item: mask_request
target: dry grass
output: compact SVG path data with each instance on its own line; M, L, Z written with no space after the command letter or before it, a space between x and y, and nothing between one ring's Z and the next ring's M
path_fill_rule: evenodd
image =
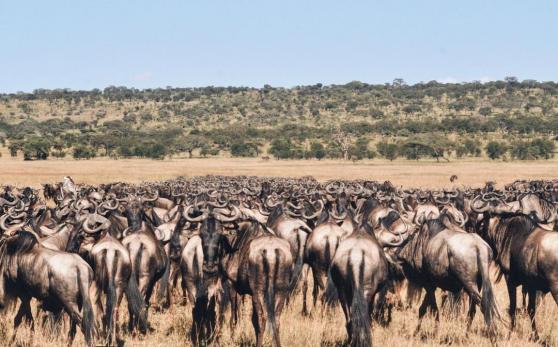
M72 175L78 182L97 183L119 180L135 182L184 176L215 174L231 175L296 176L312 175L321 180L333 178L364 178L382 180L389 179L397 185L436 187L449 186L449 175L458 174L460 184L479 185L490 179L506 183L518 178L552 178L558 166L558 161L496 163L487 161L471 162L466 161L447 163L398 161L394 162L375 161L356 164L336 161L263 161L255 159L205 159L155 161L143 160L115 160L99 159L90 161L52 160L41 162L25 162L4 157L1 161L0 183L36 186L43 182L58 181L63 175ZM491 346L490 341L483 333L483 322L479 312L469 335L465 330L466 312L453 316L443 315L438 325L432 318L425 319L422 332L416 336L412 336L417 323L418 308L416 304L411 310L396 311L390 326L386 328L373 325L373 340L375 345L390 346L435 346L444 345L467 346ZM298 294L281 317L281 336L284 346L340 346L346 339L343 314L339 308L321 315L317 309L311 317L301 317L301 295ZM191 324L190 306L174 305L169 311L162 313L151 312L150 319L155 331L145 337L125 336L127 346L175 346L190 345L185 335ZM9 339L12 334L11 322L15 313L10 311L0 316L0 346L60 346L65 344L66 326L61 333L54 333L37 328L33 334L28 327L21 327L14 345ZM558 331L557 326L558 308L548 294L539 307L537 315L540 335L544 343L550 346L558 346ZM227 325L223 328L222 346L252 346L255 341L250 319L251 306L247 297L239 325L233 334ZM517 330L508 339L506 328L500 328L499 346L537 346L529 340L530 324L526 314L519 314ZM496 285L496 296L504 317L509 298L502 282ZM83 338L79 331L74 345L83 345ZM125 320L127 310L122 306L121 323ZM268 335L267 344L271 343Z
M466 313L464 309L458 314L443 313L438 324L431 316L424 319L421 332L414 337L413 333L417 324L418 304L406 311L395 310L392 323L386 328L374 324L372 328L374 345L387 346L438 346L442 345L486 347L491 346L490 340L485 336L484 323L478 311L470 333L465 330ZM280 320L281 326L281 338L284 346L324 346L331 347L342 346L346 337L343 315L339 307L323 314L319 306L310 317L304 317L300 314L302 298L299 293L284 312ZM170 310L163 313L152 312L149 317L155 331L144 337L132 337L125 334L126 346L190 346L187 336L191 323L191 306L182 306L175 304ZM239 324L233 333L228 325L229 314L227 312L220 345L225 347L240 346L253 346L255 342L254 332L250 322L251 308L250 300L246 297ZM537 319L542 343L548 346L558 346L558 333L556 320L558 309L551 296L547 295L538 307ZM66 326L61 333L55 334L38 327L34 335L28 327L22 327L17 333L16 345L23 346L51 347L65 345ZM526 314L521 311L518 315L518 325L515 332L508 337L508 332L505 327L500 327L497 346L539 346L530 340L530 323ZM0 321L0 346L14 346L8 342L12 334L11 321L13 313L3 316ZM496 290L498 302L503 313L508 301L504 282L497 284ZM83 345L83 336L78 332L74 345L79 346ZM269 331L266 336L267 345L271 345L271 337ZM122 314L121 323L126 315ZM125 306L120 312L126 312Z
M554 178L558 169L558 160L517 162L469 161L465 160L447 163L438 163L434 161L423 161L417 162L402 160L392 162L380 160L366 161L356 163L330 160L317 161L305 160L296 160L281 161L277 160L263 161L259 159L178 159L161 161L138 159L114 160L104 158L86 161L64 160L55 160L24 162L20 158L12 159L5 155L0 160L0 182L4 184L29 185L36 186L41 183L59 181L64 175L70 175L78 182L95 184L113 181L122 181L135 182L173 178L179 176L190 176L211 174L230 175L288 176L297 177L311 175L320 180L325 180L333 178L391 180L395 185L433 187L450 187L449 177L454 174L459 176L458 184L471 185L480 185L489 180L494 180L499 183L507 183L519 178L533 179L542 178Z

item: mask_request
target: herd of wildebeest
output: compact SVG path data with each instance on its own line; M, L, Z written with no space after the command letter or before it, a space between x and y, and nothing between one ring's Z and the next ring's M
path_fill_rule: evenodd
M267 323L275 346L280 346L280 315L294 293L302 292L301 314L339 304L346 318L347 344L354 346L371 346L371 323L389 324L394 306L408 308L409 301L422 299L416 332L425 313L439 314L435 292L441 288L443 305L469 305L467 316L468 330L479 306L484 319L487 338L494 339L500 329L515 329L516 290L520 285L532 326L532 339L538 339L535 320L537 297L550 292L558 304L558 243L557 222L558 181L516 181L499 189L491 181L482 188L457 187L447 190L404 189L389 183L363 180L319 182L312 178L277 178L208 176L138 184L114 183L95 186L75 183L69 176L57 184L45 184L39 189L4 186L1 192L0 243L0 307L15 309L13 339L23 319L33 326L35 322L59 329L69 323L68 339L71 345L79 325L87 345L123 343L121 329L127 328L131 334L149 334L148 309L166 310L172 305L189 305L192 310L192 325L183 338L195 345L218 344L225 313L230 310L230 326L235 327L246 295L252 302L252 321L258 347L262 345ZM509 318L502 315L496 302L489 267L494 262L498 270L497 281L503 276L509 293ZM128 313L124 322L119 322L119 311L124 297ZM310 278L313 284L312 297L306 300Z

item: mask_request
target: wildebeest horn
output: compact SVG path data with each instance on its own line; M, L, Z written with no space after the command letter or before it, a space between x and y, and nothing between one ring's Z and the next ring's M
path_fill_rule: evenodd
M13 206L17 204L19 200L18 198L14 199L15 200L11 202L3 198L0 198L0 206L4 206L5 205L9 206Z
M117 200L112 200L114 201L114 205L110 205L110 201L106 201L102 203L101 203L100 207L101 207L106 210L115 210L117 209L119 204Z
M490 209L490 205L489 202L483 199L483 196L476 196L471 203L471 208L474 212L479 213L483 213L489 210ZM481 207L477 207L476 205L476 202L478 202L481 201L485 204Z
M106 218L102 216L97 214L92 214L94 215L90 215L84 220L83 224L83 228L85 232L89 234L93 234L97 233L102 230L108 229L110 227L111 221ZM92 229L89 225L89 222L100 223L102 223L97 227Z
M9 226L6 225L6 220L11 216L8 214L6 214L1 217L0 218L0 228L4 231L8 231L9 229L14 230L16 230L24 226L27 222L25 219L26 215L25 213L25 215L22 222L18 224L16 224Z
M227 206L227 202L223 203L211 202L209 200L206 204L213 207L218 208L223 208Z
M337 192L339 188L337 187L333 187L334 183L335 182L330 182L330 183L326 185L325 189L329 194L333 194Z
M257 203L256 204L258 207L259 214L260 213L265 216L269 216L270 214L270 212L263 210L261 204Z
M302 213L302 216L306 219L313 219L318 217L321 213L323 209L324 205L323 201L320 200L316 201L320 204L320 208L316 210L316 212L315 213L311 215L307 215L304 210Z
M296 210L300 210L304 207L300 204L301 205L294 205L293 203L289 202L287 202L287 206L292 208Z
M203 212L203 214L197 217L191 218L193 217L189 217L189 213L192 208L195 207L192 205L190 205L184 210L183 215L187 221L188 220L190 222L200 222L208 218L208 212L206 211Z
M276 203L271 203L270 200L272 200L268 197L265 202L266 207L271 208L273 208L281 204L281 201L277 201Z
M224 223L236 221L241 215L241 212L237 206L233 205L231 205L234 212L231 217L227 217L219 213L214 211L213 215L215 219L219 220L219 221Z
M142 201L145 202L152 202L156 201L159 197L159 192L157 191L159 190L155 191L155 196L151 198L143 197L142 196Z
M335 212L335 209L332 209L332 211L330 213L333 218L339 220L343 220L345 219L347 215L347 211L345 210L341 215L337 215Z

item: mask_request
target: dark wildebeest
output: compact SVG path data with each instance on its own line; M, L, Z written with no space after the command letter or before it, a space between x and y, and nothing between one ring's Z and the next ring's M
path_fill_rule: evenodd
M68 337L70 345L75 336L78 323L84 335L86 344L91 347L95 325L89 290L93 280L93 272L89 265L78 255L48 249L42 246L35 235L29 232L20 230L17 235L2 240L0 246L0 308L8 306L13 299L20 298L21 304L14 320L14 339L18 327L24 317L32 324L33 320L30 304L31 299L35 298L40 301L42 309L58 314L63 310L69 314L71 324Z
M485 213L480 230L481 236L489 243L496 253L496 262L506 281L510 301L509 312L511 319L511 330L515 328L516 300L516 289L520 284L528 294L528 312L531 319L534 339L538 339L535 317L536 305L536 296L537 290L546 293L550 292L558 305L558 233L546 230L537 225L528 215L493 214L495 209L502 208L501 203L489 203L476 200L473 208L480 213Z
M114 345L119 343L118 319L119 307L125 293L128 304L129 316L134 319L135 327L142 333L146 333L147 321L145 304L136 282L131 276L132 268L129 252L118 239L114 238L108 231L110 226L110 221L101 215L92 214L85 218L82 224L75 227L67 246L66 251L80 253L89 263L94 270L94 285L92 293L93 303L97 305L98 313L102 315L103 330L107 345ZM106 298L104 308L101 302L103 293ZM101 225L95 226L98 222Z
M372 230L368 223L364 223L348 237L340 243L331 264L326 295L330 295L336 291L346 319L346 326L350 347L364 347L371 346L371 317L374 300L377 293L385 288L388 282L391 267L381 246L376 239ZM331 288L334 284L335 289Z
M452 224L451 214L444 214L438 219L426 220L418 231L414 233L408 242L397 254L406 276L413 284L426 290L426 294L419 310L419 323L416 329L417 333L420 329L421 321L429 307L438 319L438 309L436 303L435 292L438 287L457 295L463 288L470 298L470 304L468 316L467 329L469 329L476 311L476 305L480 305L487 327L492 338L495 332L495 320L499 319L499 314L489 276L489 265L493 259L491 247L477 235L468 233Z
M241 295L252 295L252 322L256 336L256 347L262 347L266 321L269 320L273 335L273 340L276 347L280 347L279 322L280 316L288 295L293 276L294 258L290 244L285 240L276 236L267 228L254 220L241 230L232 246L234 252L227 261L225 273L235 292Z
M331 262L342 239L351 234L338 225L336 221L330 214L329 210L332 204L328 203L322 211L314 229L307 239L304 256L304 262L309 265L312 270L313 282L313 305L316 306L317 301L320 290L325 290L327 276ZM303 310L306 314L306 293L304 290ZM348 212L347 215L349 215L352 221L352 213Z
M220 264L226 254L231 253L232 249L228 240L224 233L224 223L230 223L236 221L240 216L240 212L236 206L232 206L233 211L232 216L226 216L220 213L224 209L213 209L205 210L199 217L189 217L191 206L185 209L184 216L187 220L193 223L201 222L199 234L203 259L201 264L202 276L196 276L194 305L192 314L193 320L190 336L194 345L205 345L219 339L219 329L222 322L224 308L222 304L223 299L222 268ZM199 246L195 248L194 261L198 260ZM193 242L194 238L188 241Z
M153 231L152 224L146 218L143 207L143 202L149 200L132 196L127 199L124 215L127 219L128 228L124 232L125 237L121 242L129 252L132 266L132 280L136 282L144 300L146 307L149 308L150 300L155 284L161 279L164 293L168 284L168 278L163 278L168 269L168 257ZM130 330L138 321L139 317L130 317Z

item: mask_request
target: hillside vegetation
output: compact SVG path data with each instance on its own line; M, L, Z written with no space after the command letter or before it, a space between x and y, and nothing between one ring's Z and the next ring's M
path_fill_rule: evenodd
M553 82L519 81L512 76L504 80L485 83L442 84L435 81L410 85L399 79L384 85L372 85L356 81L343 85L322 85L276 88L267 85L260 89L238 87L172 88L141 90L123 87L108 87L103 90L77 91L65 89L48 90L40 89L30 93L0 94L0 139L13 156L23 155L25 159L43 159L68 156L85 159L97 156L165 158L171 156L268 156L281 159L326 158L358 159L380 157L392 160L398 157L417 160L428 157L440 160L452 160L464 157L487 156L492 159L548 159L554 155L555 136L558 131L558 84Z

